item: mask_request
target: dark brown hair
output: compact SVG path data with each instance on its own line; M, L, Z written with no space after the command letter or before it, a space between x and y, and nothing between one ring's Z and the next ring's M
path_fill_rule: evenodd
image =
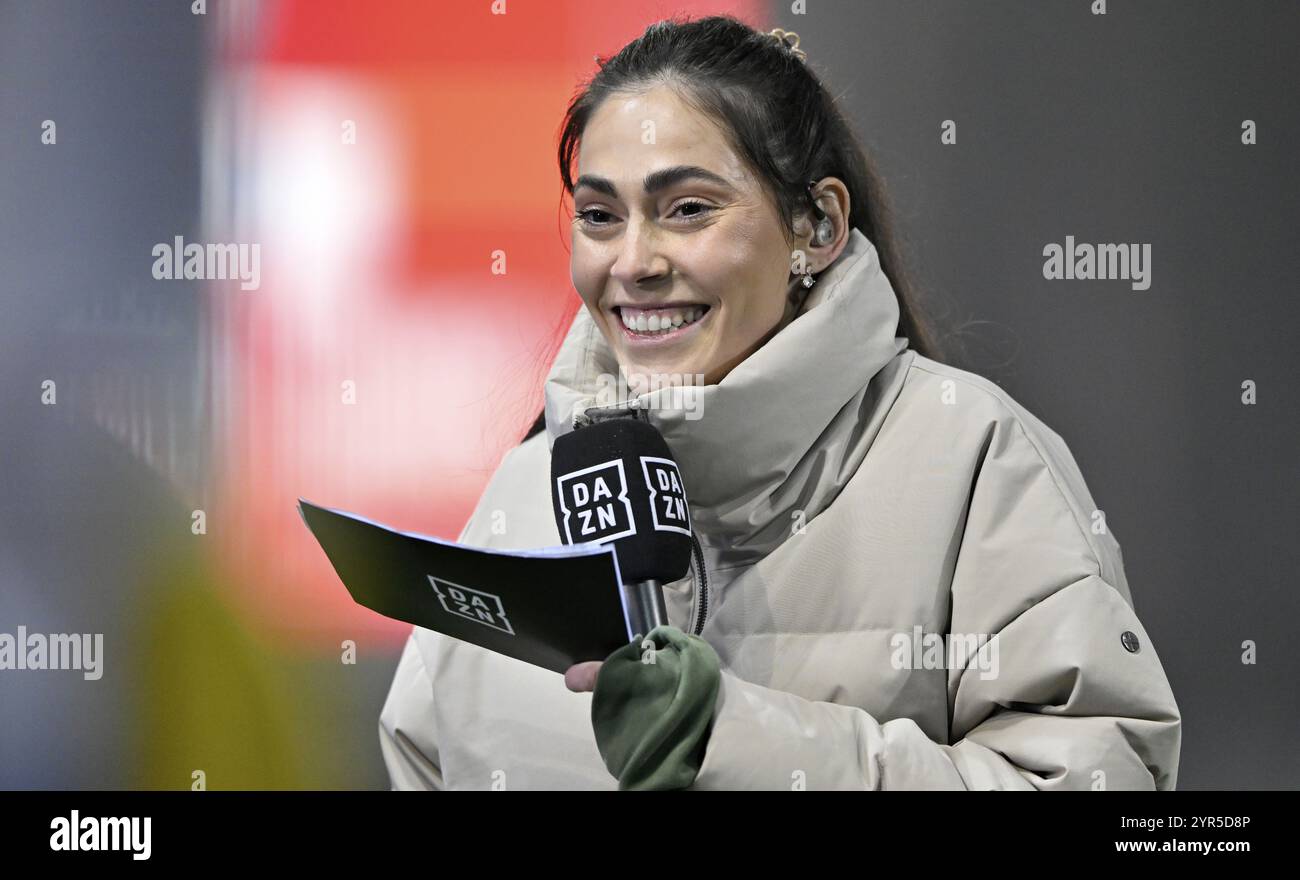
M811 208L807 183L831 176L842 180L850 194L850 224L875 244L882 268L897 294L900 313L898 334L908 338L910 348L927 357L939 358L936 336L918 309L913 284L905 271L885 190L876 168L825 86L794 52L775 38L729 16L711 16L694 20L668 19L656 22L610 59L598 59L599 70L577 93L564 115L558 153L561 178L567 195L574 194L573 174L580 141L593 112L612 94L636 92L661 84L675 89L693 107L721 123L739 154L749 164L772 195L786 227L792 235L795 217ZM545 429L544 410L523 438L527 439Z

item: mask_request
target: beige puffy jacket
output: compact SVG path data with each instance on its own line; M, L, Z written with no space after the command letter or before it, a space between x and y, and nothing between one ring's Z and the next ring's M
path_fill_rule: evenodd
M898 304L872 243L854 229L848 247L813 288L798 317L699 399L698 419L683 407L648 411L679 462L705 566L667 589L670 622L687 632L700 632L723 660L722 681L697 789L1173 789L1182 739L1180 714L1155 648L1134 611L1118 544L1062 439L991 382L915 354L897 337ZM380 719L382 751L394 788L616 788L598 753L590 723L591 694L571 694L557 675L417 627L405 647ZM459 540L472 545L519 549L559 543L549 488L549 447L597 397L619 366L585 308L579 310L545 386L548 430L513 448L500 463Z

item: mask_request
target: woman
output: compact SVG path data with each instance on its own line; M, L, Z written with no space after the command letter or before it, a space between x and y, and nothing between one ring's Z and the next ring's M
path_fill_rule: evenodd
M634 411L662 431L681 468L704 567L665 589L670 623L597 663L583 663L560 676L418 628L407 643L380 721L382 749L395 788L1173 789L1181 736L1180 714L1152 644L1135 616L1118 547L1063 441L992 382L939 363L902 279L875 176L829 94L805 66L793 34L761 34L728 17L656 24L605 64L569 108L560 148L561 175L574 200L571 276L583 302L546 381L544 417L500 464L459 540L472 545L520 548L559 544L548 485L550 445L605 400L611 377L625 374L637 397ZM678 385L704 379L691 406L651 387L665 375Z

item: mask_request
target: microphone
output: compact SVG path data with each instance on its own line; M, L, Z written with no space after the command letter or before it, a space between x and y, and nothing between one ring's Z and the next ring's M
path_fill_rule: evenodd
M614 543L632 633L646 636L655 626L668 624L662 585L684 578L690 567L692 547L690 515L680 471L661 433L647 421L633 418L611 418L578 428L554 440L551 462L551 488L558 531L564 543Z

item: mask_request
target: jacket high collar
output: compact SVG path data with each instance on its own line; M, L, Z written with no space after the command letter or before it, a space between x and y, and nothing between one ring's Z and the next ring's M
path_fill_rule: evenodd
M716 384L690 389L691 399L666 389L647 392L621 404L634 407L662 432L681 470L695 532L702 545L716 551L725 563L739 564L765 555L803 521L810 520L831 502L859 465L879 421L870 418L874 399L867 387L882 368L907 348L908 340L895 336L900 314L895 292L881 268L875 246L855 228L844 251L820 277L791 322ZM580 307L544 385L548 446L587 416L587 409L608 407L610 388L619 375L618 361L586 308Z

